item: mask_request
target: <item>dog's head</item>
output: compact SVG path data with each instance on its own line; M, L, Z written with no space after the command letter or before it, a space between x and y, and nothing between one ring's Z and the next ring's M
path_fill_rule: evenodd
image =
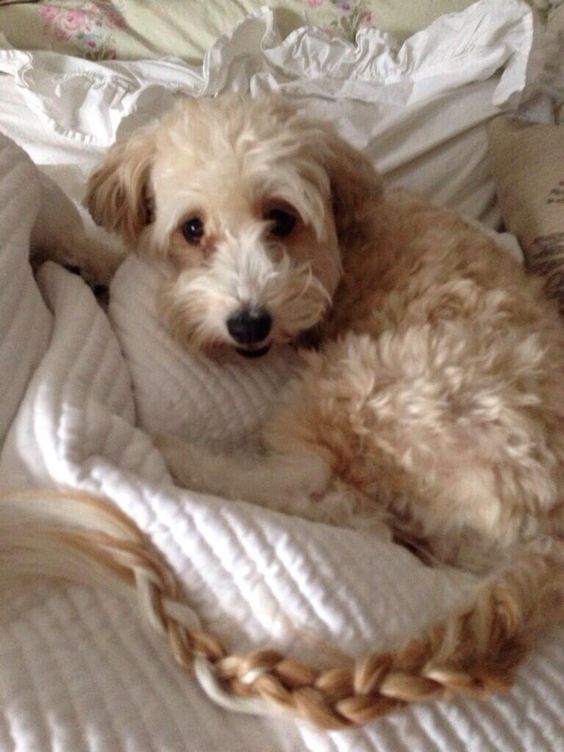
M328 125L306 119L284 100L273 95L256 98L228 96L202 100L182 100L172 113L109 150L106 160L90 179L86 201L94 220L110 229L119 231L127 242L139 252L168 257L175 271L163 291L163 315L173 334L188 346L210 350L217 346L230 346L247 356L263 355L272 343L292 341L319 323L330 305L342 272L342 255L363 229L381 192L381 180L368 160L340 139Z

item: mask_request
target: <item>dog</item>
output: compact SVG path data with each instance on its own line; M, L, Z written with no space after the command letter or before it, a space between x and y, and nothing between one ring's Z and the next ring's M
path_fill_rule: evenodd
M180 102L175 110L112 148L90 179L86 203L95 222L118 234L140 255L166 259L171 272L162 290L162 320L174 337L186 347L210 357L228 348L247 358L263 358L270 348L291 342L302 347L304 366L274 407L263 431L264 453L252 457L220 456L168 436L157 441L177 482L190 488L245 500L331 523L392 530L396 538L425 549L432 560L482 573L484 584L466 611L451 615L405 669L416 691L420 677L457 689L500 688L538 627L563 617L564 445L564 328L555 306L544 297L540 284L485 234L451 210L436 207L402 190L389 191L368 159L340 138L329 125L305 117L283 98L267 94L255 99L238 95Z

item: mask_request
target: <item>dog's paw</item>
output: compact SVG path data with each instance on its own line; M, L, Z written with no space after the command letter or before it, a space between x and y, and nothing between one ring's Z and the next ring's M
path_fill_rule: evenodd
M116 240L102 238L98 236L93 240L82 238L73 242L70 250L67 255L68 263L77 268L80 274L87 284L94 288L99 287L108 287L115 273L127 255L125 248Z
M389 517L385 510L371 499L343 483L335 480L326 493L316 501L317 512L319 520L335 526L348 528L369 534L382 540L391 541L392 535L389 523Z

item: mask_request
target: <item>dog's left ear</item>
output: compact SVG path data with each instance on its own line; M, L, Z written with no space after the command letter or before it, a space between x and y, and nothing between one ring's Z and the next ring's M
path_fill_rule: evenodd
M153 128L146 128L136 133L127 141L118 142L111 147L100 166L90 176L84 202L95 222L110 231L117 231L128 245L135 245L142 231L152 218L150 178L155 148Z
M334 214L338 237L344 241L352 233L359 233L373 215L375 205L383 196L383 180L368 158L361 152L354 148L337 135L333 130L328 130L326 138L328 172L330 177Z

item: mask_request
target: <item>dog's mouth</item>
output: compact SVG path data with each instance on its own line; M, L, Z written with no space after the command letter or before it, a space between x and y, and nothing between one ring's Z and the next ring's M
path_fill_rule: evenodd
M264 356L270 349L271 343L255 346L250 345L243 347L235 347L236 352L244 357L249 358L258 358Z

